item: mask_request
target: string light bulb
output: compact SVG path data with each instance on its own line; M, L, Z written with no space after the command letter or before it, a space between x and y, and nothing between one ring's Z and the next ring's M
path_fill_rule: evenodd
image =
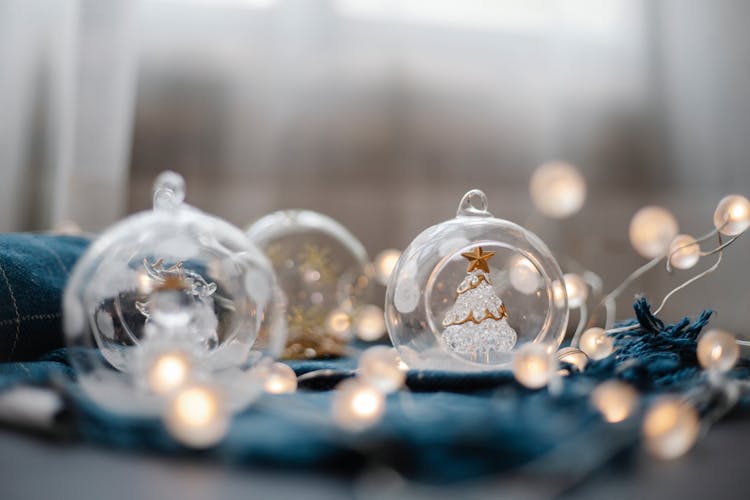
M732 369L739 359L739 348L735 338L732 334L722 330L712 329L702 334L699 339L697 350L697 356L701 366L705 369L715 373L724 373Z
M267 367L263 374L264 378L264 391L271 394L283 394L295 392L298 384L296 375L293 369L284 363L274 362Z
M510 259L508 275L511 285L518 291L526 295L536 292L539 287L541 277L538 270L530 260L521 254L516 254Z
M604 329L597 327L592 327L583 332L580 338L579 347L590 359L597 360L603 359L610 355L614 350L614 340L608 335Z
M530 183L530 193L533 202L539 212L549 217L560 219L568 217L578 212L584 204L586 196L586 180L576 167L566 162L555 161L542 164L533 174Z
M673 239L669 246L668 253L671 266L680 269L690 269L697 263L700 257L700 247L693 236L686 234L680 234Z
M650 260L665 254L670 244L678 233L679 229L677 221L670 211L662 207L656 206L646 206L637 211L631 220L629 228L629 239L635 250L642 256Z
M364 341L369 342L375 341L381 338L386 332L384 313L382 309L376 305L367 305L359 311L356 318L355 327L357 337Z
M611 380L598 385L591 394L591 403L602 415L605 420L610 423L618 423L623 421L630 417L637 407L638 401L638 393L629 385L616 380Z
M589 359L585 352L579 349L572 347L565 347L557 351L557 357L558 361L570 364L580 372L584 371Z
M160 394L166 394L182 386L187 380L190 374L192 364L190 358L183 353L177 352L167 352L159 355L154 358L146 369L146 379L149 389L155 393Z
M382 346L375 346L364 351L359 360L360 377L374 386L381 391L387 394L399 390L404 384L406 377L406 373L400 366L400 358L393 347Z
M519 348L513 357L511 365L512 371L517 381L526 387L532 389L538 389L547 385L556 374L558 367L558 363L556 357L550 353L545 345L534 343L527 343Z
M646 445L648 449L655 457L666 460L674 459L683 455L692 448L698 438L700 427L699 417L694 407L688 403L671 397L666 397L656 403L647 411L643 424L643 434L646 439Z
M377 423L381 418L384 411L385 397L383 393L371 384L355 378L343 381L337 386L333 399L333 418L340 427L354 431L361 431Z
M723 234L729 236L736 236L744 232L750 225L750 202L745 196L735 194L724 197L718 204L714 213L714 226Z
M164 422L167 429L173 437L185 445L194 448L203 448L211 446L219 442L225 435L228 429L230 420L229 414L224 407L223 400L215 389L206 385L191 385L180 389L168 403L164 417Z
M342 309L336 309L330 312L326 319L325 326L327 332L335 337L346 340L351 336L351 330L352 322L351 317L347 312Z
M576 309L584 305L588 296L588 288L586 283L580 275L572 273L568 273L563 276L567 296L569 308Z
M398 262L401 252L396 249L387 249L380 252L376 257L374 262L375 266L376 279L380 283L386 287L393 270Z

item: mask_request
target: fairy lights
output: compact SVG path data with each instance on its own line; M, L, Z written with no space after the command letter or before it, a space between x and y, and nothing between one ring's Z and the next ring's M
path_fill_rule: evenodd
M700 247L693 236L685 234L680 234L673 239L668 248L669 263L675 268L684 270L694 267L700 258Z
M277 394L294 393L297 388L297 378L293 369L287 365L282 363L273 363L263 372L264 380L263 385L265 392L272 394Z
M405 371L401 368L399 362L400 360L394 348L383 346L376 346L368 349L364 352L360 358L359 363L360 374L363 379L385 393L390 393L399 390L404 384L406 377Z
M154 392L158 394L165 394L176 389L185 383L188 378L191 368L191 362L187 356L178 352L169 352L160 355L153 361L147 369L146 376L148 387Z
M392 272L398 262L401 252L396 249L387 249L380 252L376 257L374 261L376 277L378 282L385 286L390 278Z
M386 330L384 315L383 309L375 305L366 305L357 313L355 324L355 330L358 338L364 341L370 342L378 340L385 334Z
M630 241L635 250L643 257L651 259L664 255L669 245L678 233L679 228L676 219L667 209L657 206L648 206L639 210L632 218L629 228L629 235Z
M164 418L165 425L174 438L189 447L202 448L212 446L223 438L229 426L229 414L225 409L222 399L214 388L206 385L192 385L179 390L168 403Z
M697 356L700 363L703 368L711 372L718 373L723 373L732 369L735 365L739 357L739 348L734 336L727 332L716 329L712 329L707 331L700 336L697 349Z
M638 405L638 393L629 385L616 380L612 380L603 383L597 386L591 395L591 403L602 415L605 421L612 423L618 423L623 421L632 416Z
M573 215L581 209L585 201L586 195L586 183L584 178L576 167L564 162L556 161L543 164L533 174L530 184L530 194L533 202L539 212L551 218L560 219Z
M361 431L377 423L380 419L384 411L385 397L383 393L375 387L368 383L359 379L350 379L342 382L337 386L333 401L333 418L340 427L354 431Z
M604 329L597 327L592 327L583 332L580 338L580 349L590 358L594 360L600 360L612 354L614 347L614 342Z
M726 236L736 236L742 233L750 227L750 202L745 196L734 194L725 197L719 202L715 210L713 219L716 229Z
M648 411L644 420L642 429L647 448L655 457L666 460L675 459L683 455L692 448L696 441L700 430L700 424L698 415L694 407L688 403L674 398L669 397L656 402Z
M558 367L558 363L556 357L548 351L546 347L540 344L534 343L527 343L520 347L512 358L512 371L517 381L524 386L531 389L538 389L547 385L556 374Z
M580 308L585 303L588 296L588 287L582 277L577 274L569 273L564 275L565 288L568 300L568 306L572 309Z

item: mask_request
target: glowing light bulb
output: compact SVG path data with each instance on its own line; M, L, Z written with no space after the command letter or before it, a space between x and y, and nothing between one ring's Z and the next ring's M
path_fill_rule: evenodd
M638 403L638 393L629 385L615 380L611 380L598 385L591 394L591 403L602 415L607 422L616 423L624 421L632 415L636 408Z
M340 309L334 309L328 316L325 323L326 331L330 334L342 339L348 339L351 335L351 329L352 323L350 315L347 312Z
M275 394L294 393L297 388L297 378L294 370L285 364L276 362L271 364L263 373L264 379L264 390L268 393Z
M229 414L225 411L222 399L214 389L205 385L192 385L179 390L168 403L164 417L165 426L173 437L187 446L197 448L202 448L214 445L224 437L229 426Z
M370 342L380 339L384 334L386 330L384 314L383 310L379 307L375 305L367 305L360 310L356 319L355 329L358 337L362 340Z
M646 439L646 445L650 452L658 458L668 460L677 458L683 455L692 448L698 438L700 427L699 417L693 406L685 402L672 398L665 398L650 407L643 421L643 433Z
M657 206L648 206L638 210L631 220L629 228L629 235L630 241L635 250L643 257L651 259L665 254L670 244L678 233L679 229L677 221L667 209Z
M614 350L614 340L606 333L604 329L597 327L593 327L584 331L580 338L580 349L588 355L588 357L594 360L598 360L608 357Z
M579 349L572 347L566 347L557 351L557 359L561 362L567 363L575 367L580 372L584 371L589 359L585 353Z
M699 362L704 369L720 373L726 372L732 369L739 359L739 348L735 338L731 333L716 329L712 329L702 334L698 340L697 354Z
M567 295L569 308L574 309L581 307L585 303L588 296L588 289L587 285L581 276L571 273L563 275L566 293Z
M586 196L586 181L577 168L565 162L556 161L546 163L537 168L532 176L530 184L530 192L533 203L539 211L546 216L559 219L568 217L578 212L584 204Z
M744 232L750 225L750 201L744 196L735 194L724 197L718 204L714 213L714 225L723 234L730 236L736 236Z
M374 262L375 266L376 278L378 282L387 287L387 285L393 270L398 262L401 252L396 249L387 249L380 252L376 257Z
M154 392L158 394L165 394L178 388L186 382L189 376L191 368L191 361L185 354L177 352L167 352L156 357L147 368L146 377L148 387Z
M558 366L557 359L549 351L545 345L533 343L527 343L519 348L513 357L512 362L512 371L517 381L526 387L532 389L537 389L546 386L557 372Z
M511 259L509 265L509 279L512 286L517 290L525 295L529 295L535 292L539 287L541 277L538 270L529 259L520 254L515 254Z
M386 394L399 390L404 384L406 377L406 373L400 366L400 358L394 349L386 346L375 346L364 351L359 360L359 367L361 378Z
M673 239L669 246L668 255L672 266L679 269L688 269L693 267L698 261L700 257L700 248L695 239L690 235L684 234L680 234Z
M552 294L554 303L556 307L561 308L565 308L567 301L567 295L566 288L564 284L556 280L552 284Z
M333 416L336 423L343 428L355 431L362 430L373 425L379 421L384 411L385 395L369 383L356 379L348 379L338 384L333 400Z

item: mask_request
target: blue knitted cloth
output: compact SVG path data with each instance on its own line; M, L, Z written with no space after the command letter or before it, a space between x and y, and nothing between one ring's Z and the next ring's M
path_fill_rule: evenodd
M213 449L201 452L186 450L169 437L158 419L125 417L102 410L84 396L69 366L64 347L38 355L33 361L0 363L0 390L23 383L53 387L66 397L68 413L64 432L71 437L109 447L172 455L189 455L236 464L279 467L342 474L353 473L371 465L386 465L411 478L432 482L451 482L499 472L523 470L535 474L552 474L569 478L580 477L618 457L627 456L639 441L638 417L619 424L608 424L590 407L588 395L602 380L617 379L629 382L647 399L666 392L684 392L707 383L696 359L696 338L711 316L711 311L668 325L652 315L648 303L642 298L635 301L635 319L626 324L639 324L637 329L615 336L616 355L590 363L585 372L566 377L558 394L553 395L547 390L531 391L518 385L508 371L460 374L432 371L409 371L406 390L389 396L384 420L368 431L358 434L343 432L333 424L330 413L332 388L356 366L353 359L289 362L298 375L325 368L336 370L334 374L315 378L293 395L267 395L235 417L227 438ZM47 330L21 330L36 335L48 334L52 340L41 340L41 345L59 344L60 331L50 324ZM729 377L749 377L750 364L743 359ZM16 345L26 345L25 356L33 352L34 341L20 338ZM15 337L15 327L1 333ZM8 357L6 341L0 355ZM33 294L16 291L16 298ZM8 243L0 240L0 250Z

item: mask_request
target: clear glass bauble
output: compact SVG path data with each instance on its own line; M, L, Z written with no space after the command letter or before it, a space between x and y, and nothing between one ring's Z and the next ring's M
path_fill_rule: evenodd
M247 229L247 236L265 252L272 264L280 284L288 299L288 340L284 355L288 358L312 358L343 355L351 337L357 311L371 288L373 277L366 250L359 240L342 225L328 216L309 210L284 210L265 215Z
M166 391L182 382L209 381L221 388L229 406L242 407L261 391L247 371L251 366L279 356L286 339L285 299L278 286L270 263L260 249L251 243L239 228L184 204L184 180L177 174L165 171L155 182L153 209L130 216L103 232L76 263L64 294L64 327L72 365L84 390L97 402L111 409L127 413L148 413L161 411Z
M562 272L550 251L536 235L511 222L496 218L487 210L487 200L483 191L471 190L462 198L455 218L430 227L417 236L403 253L391 276L387 289L385 310L388 332L403 361L411 368L461 371L507 369L516 349L527 342L541 343L556 351L564 337L568 319L568 309Z

